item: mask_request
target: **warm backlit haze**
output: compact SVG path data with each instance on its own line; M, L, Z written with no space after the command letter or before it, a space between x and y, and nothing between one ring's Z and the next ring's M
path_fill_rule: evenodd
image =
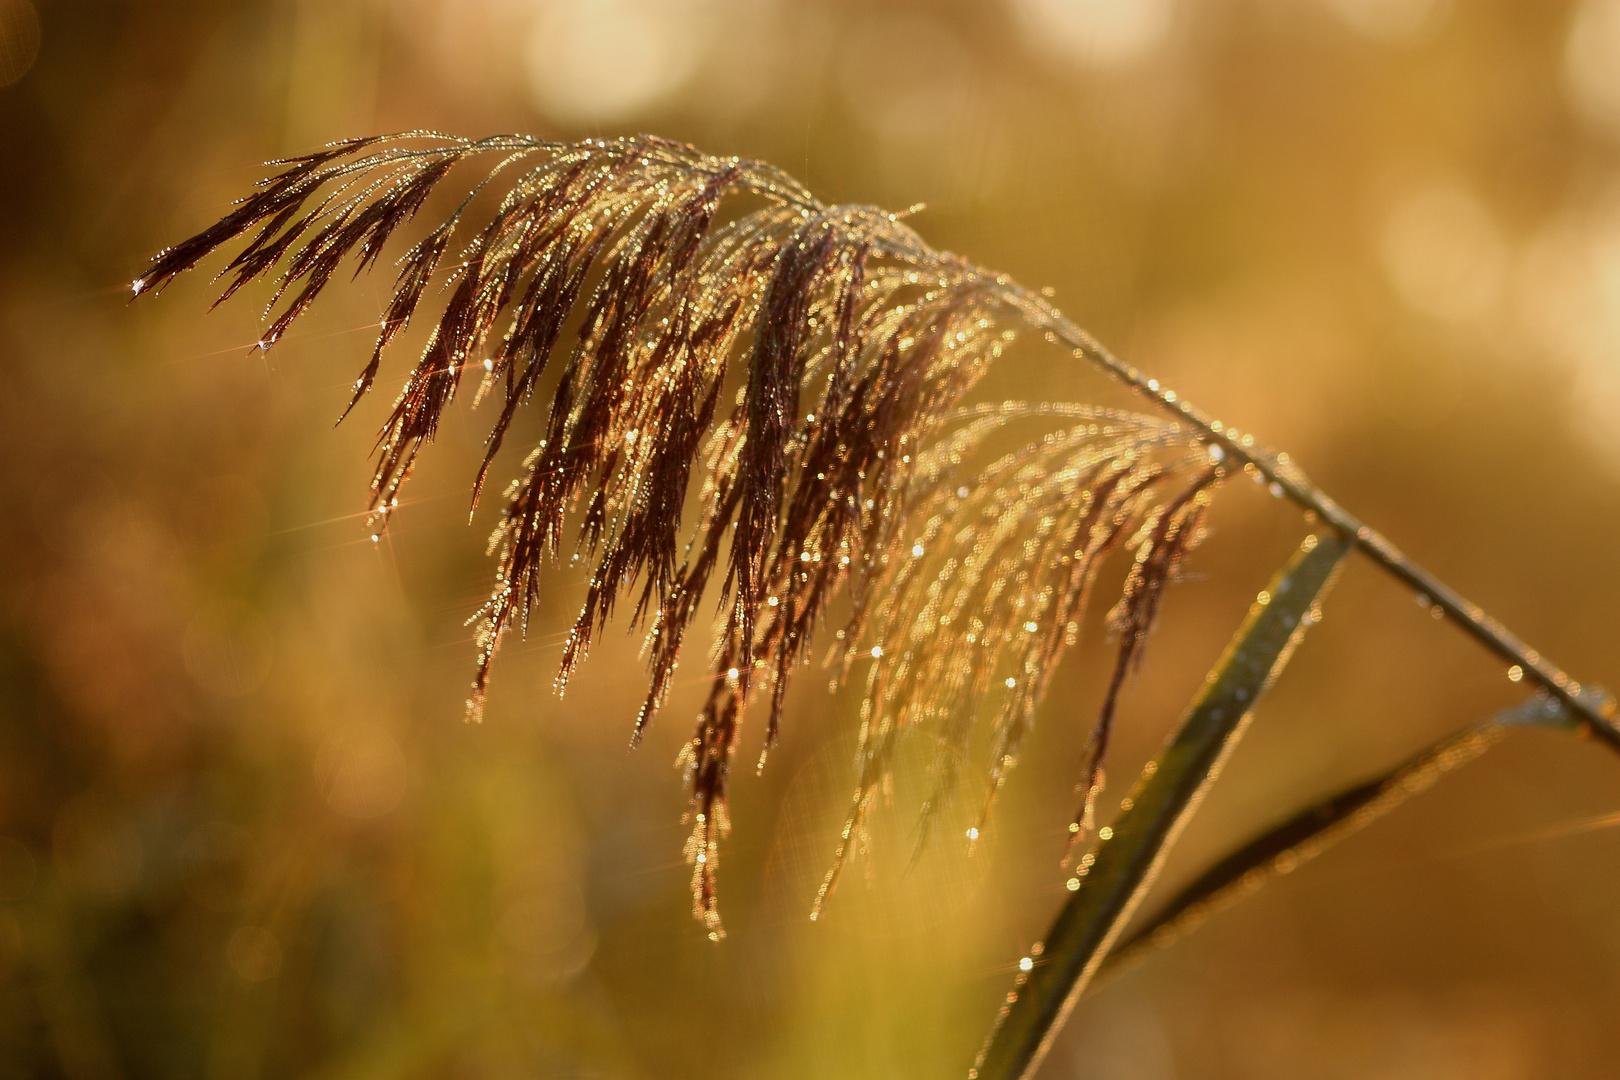
M762 723L744 729L721 883L728 938L714 945L691 915L676 758L701 686L703 636L694 631L691 673L638 751L625 749L645 685L637 640L611 628L561 701L549 689L583 576L560 567L528 640L503 649L483 724L460 722L475 651L466 621L488 592L492 504L465 518L489 413L459 399L380 544L363 525L368 452L408 358L334 431L374 334L389 274L338 283L280 345L251 355L264 289L207 315L214 260L158 297L126 302L151 253L210 224L278 158L345 136L418 128L570 138L646 131L778 164L827 200L909 208L923 237L1038 288L1111 347L1217 417L1287 451L1325 489L1581 680L1620 687L1620 0L1554 4L1433 0L1029 0L887 3L786 0L255 0L142 4L0 0L0 954L0 1077L933 1078L963 1075L1019 963L1066 895L1061 858L1082 749L1109 670L1098 607L1056 681L986 833L967 855L981 760L937 844L907 871L930 752L924 739L906 752L868 861L854 865L819 923L807 918L855 778L856 697L801 677L768 769L753 776ZM1124 1078L1609 1078L1620 1054L1620 762L1596 743L1516 731L1480 762L1106 986L1082 1003L1041 1075ZM1501 665L1365 563L1356 561L1171 859L1162 891L1267 821L1522 697ZM1131 777L1158 746L1256 592L1308 528L1292 507L1243 482L1224 491L1121 708L1111 775ZM1118 388L1033 340L1006 355L984 395L1129 404ZM1126 790L1118 778L1098 807L1109 818Z

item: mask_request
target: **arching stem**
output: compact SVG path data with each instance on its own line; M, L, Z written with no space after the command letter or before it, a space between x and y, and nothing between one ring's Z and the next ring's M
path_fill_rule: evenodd
M1252 466L1268 483L1348 538L1376 564L1425 597L1449 619L1491 651L1521 670L1523 677L1558 700L1578 718L1584 731L1598 737L1620 754L1620 727L1616 727L1614 699L1605 697L1598 702L1583 694L1580 684L1474 604L1407 557L1384 536L1349 513L1307 478L1286 454L1255 446L1253 438L1229 430L1158 382L1118 358L1057 310L1021 291L1007 299L1076 353L1195 429L1237 466Z

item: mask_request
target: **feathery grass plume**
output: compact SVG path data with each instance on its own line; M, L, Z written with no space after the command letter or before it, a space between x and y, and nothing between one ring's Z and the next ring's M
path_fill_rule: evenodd
M559 557L569 516L578 514L577 557L594 561L583 607L565 645L555 687L560 694L624 594L635 596L630 625L646 628L650 686L633 731L637 741L668 694L686 632L711 586L720 598L709 691L680 763L688 775L695 912L718 938L715 871L741 714L759 696L769 697L765 751L776 742L787 684L839 594L854 599L840 649L844 671L861 653L874 658L865 689L860 789L824 897L863 821L897 733L928 722L955 748L965 744L978 698L1004 678L985 810L1004 779L1059 655L1071 643L1099 562L1122 544L1137 554L1109 621L1120 641L1117 663L1079 775L1083 801L1071 832L1088 830L1118 698L1182 558L1201 536L1202 512L1224 471L1195 428L1106 410L1010 403L964 410L961 402L1022 324L1048 329L1056 313L1013 281L931 248L897 216L869 207L824 205L776 168L645 136L564 144L515 135L472 140L417 132L343 142L288 161L218 223L157 257L133 292L157 291L216 249L249 238L225 269L223 301L256 277L275 282L260 348L280 340L352 255L358 276L460 165L481 170L454 211L404 254L376 342L343 415L374 385L385 350L412 321L436 278L443 308L379 435L369 501L379 529L470 368L481 377L475 400L501 399L473 489L474 506L517 412L558 365L543 435L509 488L491 546L498 563L494 592L476 617L478 654L468 718L480 718L497 649L509 629L526 630L544 567ZM973 456L992 432L1031 416L1074 423L974 473ZM696 527L681 529L693 471L702 459ZM500 179L508 186L476 228L475 196ZM471 235L453 257L450 245L462 227Z

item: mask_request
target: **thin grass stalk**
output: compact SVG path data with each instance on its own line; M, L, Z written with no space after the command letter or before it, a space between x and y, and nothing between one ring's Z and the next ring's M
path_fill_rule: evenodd
M1584 729L1620 753L1620 728L1615 724L1616 706L1613 697L1583 695L1581 685L1554 663L1519 639L1482 609L1410 559L1380 533L1357 519L1308 479L1287 454L1256 446L1254 438L1222 424L1133 366L1122 361L1056 309L1038 299L1029 298L1031 320L1046 328L1054 340L1072 347L1074 354L1098 367L1179 418L1223 450L1236 466L1253 470L1281 494L1349 537L1356 547L1518 671L1519 676L1544 689L1578 717Z
M1544 727L1578 731L1580 722L1563 703L1539 693L1513 707L1441 739L1379 775L1336 792L1266 828L1218 860L1178 892L1109 954L1087 989L1091 991L1159 949L1174 943L1214 914L1249 896L1279 875L1288 874L1336 844L1372 824L1453 771L1478 759L1515 727ZM1607 695L1587 689L1593 705L1602 708Z
M1308 537L1296 554L1259 597L1163 751L1147 767L1111 829L1099 832L1098 845L1079 862L1072 894L1043 940L1031 952L969 1077L973 1080L1009 1080L1032 1077L1068 1014L1090 983L1159 869L1169 849L1244 730L1257 701L1283 668L1352 546L1347 536L1325 532Z

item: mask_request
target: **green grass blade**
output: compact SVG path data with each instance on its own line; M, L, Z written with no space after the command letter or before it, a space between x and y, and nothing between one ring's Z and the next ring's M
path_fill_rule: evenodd
M1147 768L1110 833L1080 862L1078 887L1054 921L1045 941L1032 950L1030 970L1021 972L969 1080L1010 1080L1032 1076L1068 1013L1094 975L1153 878L1169 848L1239 737L1258 698L1276 677L1311 620L1307 615L1330 584L1352 544L1335 532L1307 538L1299 551L1259 598L1161 754Z
M1278 874L1288 873L1430 787L1443 775L1474 760L1499 741L1510 726L1539 726L1578 730L1581 719L1558 700L1538 695L1471 727L1435 742L1381 775L1321 799L1242 844L1188 884L1106 958L1092 987L1200 925L1207 917L1254 892ZM1585 691L1595 709L1605 704L1602 692Z

